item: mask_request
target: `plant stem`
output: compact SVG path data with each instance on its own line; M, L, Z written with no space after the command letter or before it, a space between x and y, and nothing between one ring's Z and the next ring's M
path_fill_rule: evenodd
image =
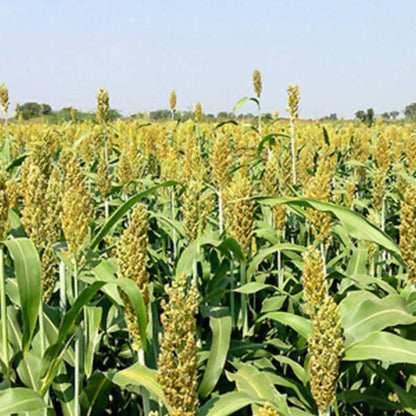
M172 190L171 197L171 209L172 221L176 220L175 219L175 192L176 191ZM175 259L176 255L176 229L173 225L172 236L173 252L173 256Z
M219 188L218 195L219 214L219 226L220 232L222 235L223 231L223 209L222 192L221 188Z
M105 219L108 219L109 215L109 202L107 198L104 202L105 214Z
M243 337L248 331L248 311L247 307L248 297L247 295L242 293L241 296L241 308L242 312L243 328ZM246 284L247 283L246 264L242 263L240 267L240 285L242 286Z
M66 310L66 281L65 270L65 266L63 261L60 261L59 266L59 289L60 299L59 304L62 314L64 314Z
M80 386L80 378L79 380L80 372L80 340L78 336L75 341L75 346L74 351L75 357L74 380L74 416L80 416L80 406L79 402ZM79 290L78 286L77 265L76 259L74 257L73 264L73 273L74 295L74 301L77 299Z
M292 169L293 181L293 185L296 185L297 182L296 177L296 162L295 149L294 122L291 117L290 123L291 131L291 143L292 163Z
M4 249L0 248L0 289L1 293L0 297L1 309L2 336L3 361L5 366L6 372L8 375L9 367L8 342L7 321L7 315L6 300L5 287L4 264L3 250Z

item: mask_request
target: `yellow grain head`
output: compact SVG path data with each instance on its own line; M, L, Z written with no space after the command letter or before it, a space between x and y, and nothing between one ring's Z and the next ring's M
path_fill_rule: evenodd
M281 191L284 195L288 195L290 193L289 186L292 182L292 166L291 155L289 150L283 147L279 160L279 179L280 183Z
M405 151L407 162L409 169L412 174L416 171L416 136L412 134L408 134L406 135L405 146Z
M19 206L19 186L15 178L11 177L13 178L8 179L6 184L8 200L9 202L9 207L17 210Z
M253 84L254 90L258 98L260 98L262 90L262 83L261 74L259 69L255 69L253 73Z
M195 121L199 123L201 121L202 113L202 107L200 102L198 100L195 107Z
M64 189L62 203L62 224L63 230L67 244L67 252L75 258L79 255L81 251L87 243L89 234L89 224L93 214L93 208L91 192L87 184L84 172L77 155L73 154L68 164L64 185Z
M49 179L47 190L45 196L46 216L41 228L41 233L42 237L45 242L45 247L41 255L42 277L42 295L44 302L48 302L52 295L56 280L57 274L57 267L59 262L52 245L58 243L61 235L61 227L62 199L63 185L58 168L54 168Z
M72 106L70 110L71 120L74 122L76 122L77 118L77 110L73 107Z
M173 89L170 95L169 104L170 104L170 108L172 111L176 109L177 99L176 93Z
M390 148L388 139L385 134L380 134L377 139L376 144L374 150L374 157L376 161L378 168L386 172L388 171L390 164Z
M228 181L228 170L230 169L232 160L231 157L231 153L229 137L224 133L220 132L214 137L214 141L212 153L212 158L210 162L212 173L213 178L218 188L222 189L226 185Z
M335 399L336 384L338 379L340 358L344 352L341 323L341 316L338 307L332 297L328 296L324 301L315 318L312 319L313 334L308 337L308 352L310 356L309 365L309 372L312 394L321 414L324 414L329 406Z
M279 416L279 414L275 406L270 402L266 402L259 410L258 416Z
M384 202L387 190L387 182L386 184L387 175L385 170L378 168L373 171L372 185L373 189L372 190L372 207L379 212L381 212Z
M104 123L108 121L109 117L109 112L110 108L109 97L108 93L104 88L100 88L96 95L97 101L97 107L96 116L98 121L102 123Z
M251 246L254 226L254 203L250 198L253 192L252 185L248 176L239 171L232 179L230 184L226 189L224 193L225 209L224 208L225 228L228 236L234 238L241 246L245 253L249 252Z
M312 177L315 168L314 163L314 158L313 149L311 145L306 144L300 151L299 154L296 166L297 177L297 181L302 187L306 187Z
M149 275L146 267L147 257L148 233L149 228L146 209L144 205L139 205L132 211L131 221L129 226L124 232L121 238L118 248L118 254L119 276L130 279L135 282L140 291L147 307L149 300ZM122 295L125 306L125 314L128 327L131 336L133 348L138 351L141 347L141 342L136 314L127 296L123 294Z
M203 231L206 225L208 215L212 208L212 198L209 196L203 193L203 184L202 180L194 179L190 179L186 189L180 197L180 209L183 219L183 223L186 236L190 242L194 241L197 237L199 233Z
M357 177L353 174L346 180L345 185L344 200L345 204L348 208L352 209L354 204L355 192L357 181Z
M45 194L47 186L47 179L38 166L30 163L30 159L28 157L22 165L22 184L21 189L23 205L23 208L21 212L21 220L26 232L38 250L42 248L45 243L43 239L40 231L45 219L46 205Z
M329 147L324 147L321 151L316 174L306 187L305 193L305 197L320 200L326 202L330 202L331 194L331 185L335 167L336 160L336 156L333 152L333 149ZM307 208L307 216L311 224L312 233L317 240L323 240L329 236L332 230L330 224L331 218L330 214L314 210L315 209Z
M273 113L273 116L274 120L277 120L279 116L279 112L276 108Z
M3 83L1 84L0 85L0 105L4 114L7 114L9 106L9 95L7 86Z
M416 186L412 185L408 185L404 194L404 199L402 202L400 212L400 224L399 228L400 238L400 246L402 257L408 269L408 280L414 284L416 283L416 207L415 203L416 199Z
M172 407L174 416L195 416L198 402L197 355L198 350L195 337L196 331L196 315L199 305L198 298L199 296L195 280L191 282L190 289L186 291L187 281L185 274L181 274L178 280L165 287L170 302L162 301L163 312L161 318L163 333L159 340L160 348L158 363L158 369L156 378L163 390L168 404Z
M310 246L303 256L304 266L303 276L302 274L304 291L303 294L304 298L307 303L307 311L311 318L315 317L319 309L322 305L327 295L328 289L324 271L324 264L320 251Z
M289 86L287 90L288 96L287 95L288 103L287 112L289 113L292 120L297 119L299 115L298 113L299 111L299 104L300 98L299 85L295 84Z

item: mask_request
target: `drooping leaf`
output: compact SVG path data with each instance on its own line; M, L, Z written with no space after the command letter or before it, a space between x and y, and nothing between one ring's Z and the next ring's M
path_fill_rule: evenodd
M18 284L20 299L23 324L23 333L22 346L23 354L26 355L34 332L40 309L41 301L41 269L39 257L36 249L31 240L24 238L18 238L4 242L14 262L16 279Z
M199 393L202 398L204 398L208 396L214 388L220 377L224 367L230 344L232 325L231 317L228 308L221 307L217 307L210 310L210 325L212 332L212 342L209 354L207 366L202 379L199 389Z
M36 411L41 409L45 409L47 406L46 404L36 392L32 390L24 388L13 388L0 391L0 407L2 416L7 416L18 413Z
M107 234L127 212L136 204L142 199L146 196L153 193L158 189L162 187L174 186L178 184L177 182L173 181L167 181L163 183L152 187L143 192L139 193L132 197L118 208L110 217L101 229L95 236L92 240L90 245L91 249L96 248L102 240Z
M380 331L388 327L398 325L408 325L416 322L416 317L409 314L406 310L406 305L404 299L398 295L389 295L381 299L367 299L359 303L353 299L356 292L350 292L347 297L340 305L340 310L342 314L342 319L344 331L345 345L347 347L367 337L369 334Z
M217 396L211 399L198 411L197 416L227 416L235 414L239 410L256 402L256 399L254 399L250 396L242 392L236 391Z
M141 394L141 387L145 388L162 402L169 411L171 410L166 401L162 388L156 380L156 371L148 368L139 363L137 363L130 367L114 374L109 374L110 380L121 387L126 388L138 394Z
M416 341L411 341L394 334L385 332L377 332L370 335L364 339L346 349L345 353L342 359L345 361L379 360L390 364L407 363L416 364Z

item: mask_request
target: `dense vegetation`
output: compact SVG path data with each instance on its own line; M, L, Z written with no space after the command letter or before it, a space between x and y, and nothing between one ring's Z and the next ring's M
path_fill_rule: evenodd
M267 415L377 415L416 414L416 178L416 137L414 124L386 124L380 119L370 125L349 122L302 122L298 120L299 88L295 85L288 88L288 120L257 118L253 124L234 120L212 123L201 122L202 108L198 102L194 119L182 123L176 111L176 95L172 94L170 102L172 120L166 122L110 121L109 98L105 90L98 91L96 119L47 125L20 120L0 126L0 227L2 246L0 253L1 368L0 407L2 415L184 415L188 416ZM238 101L235 112L251 99L261 108L261 76L256 70L253 79L256 96ZM8 111L7 88L0 88L0 99L5 115Z

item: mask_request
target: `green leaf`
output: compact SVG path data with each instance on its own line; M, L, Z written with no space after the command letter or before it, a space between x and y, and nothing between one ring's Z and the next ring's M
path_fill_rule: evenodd
M203 376L199 389L199 393L202 398L206 398L213 390L221 375L225 364L230 344L232 324L231 317L228 308L221 307L211 308L209 313L210 317L210 325L213 336L206 369Z
M312 325L310 320L306 318L287 312L271 312L262 316L259 320L260 321L265 319L269 319L277 321L285 325L289 326L297 332L302 336L306 338L310 334L312 333Z
M245 393L241 392L233 391L235 392L228 393L215 397L211 399L198 411L197 416L228 416L233 414L239 410L243 408L256 402L256 399L254 399L250 396Z
M265 400L273 402L283 416L287 416L291 414L286 402L286 396L280 394L269 379L262 372L252 365L238 362L233 364L238 369L236 373L227 373L229 380L235 382L239 391L247 394L258 401Z
M15 268L15 273L18 285L20 298L22 318L23 322L23 333L22 346L23 354L26 355L34 332L41 305L41 269L39 257L36 249L32 242L26 238L19 238L4 242L14 262Z
M144 350L147 351L146 333L147 323L146 306L144 302L143 297L140 290L135 282L127 278L119 278L115 279L115 283L124 291L129 298L129 300L135 311L139 328L139 332Z
M101 336L99 332L102 315L102 308L98 307L86 306L86 325L87 329L86 334L86 346L84 366L85 372L88 378L92 374L93 366L94 355L97 349Z
M94 296L105 284L105 282L96 282L82 291L69 311L65 315L61 324L56 342L56 343L48 347L42 360L41 371L42 375L46 374L42 387L41 394L45 393L51 384L58 371L63 358L63 355L69 345L64 343L68 335L74 333L76 328L75 323L83 307L89 303Z
M391 326L412 324L416 322L416 317L409 314L406 310L405 300L398 295L389 295L382 299L367 299L359 303L355 300L355 292L350 292L340 305L340 309L343 324L345 341L345 348L365 338L370 334Z
M102 240L107 234L127 212L136 204L142 199L146 196L153 193L158 189L162 187L174 186L178 184L178 182L172 181L167 181L155 186L143 192L139 193L132 197L118 208L110 217L101 229L95 236L92 240L90 247L92 249L96 248Z
M294 244L288 243L282 244L277 244L267 248L259 250L259 252L254 256L249 265L247 271L247 276L249 279L255 274L258 267L265 259L271 255L280 251L289 251L302 252L306 250L306 248L302 246Z
M1 391L0 392L0 407L2 416L7 416L18 413L34 411L46 408L47 406L38 394L32 390L24 388L13 388Z
M376 243L392 253L396 257L399 262L403 263L400 250L396 243L386 234L381 230L371 223L363 216L345 207L339 206L331 203L305 198L273 197L257 197L256 199L262 204L270 204L281 203L296 207L298 206L311 208L328 213L339 220L343 227L351 237Z
M276 287L272 285L262 283L258 282L250 282L236 289L234 289L234 292L246 294L253 294L266 289L275 291Z
M111 381L107 378L105 374L97 371L93 374L88 383L88 384L82 392L80 401L83 408L86 409L86 416L99 416L104 414L108 401L109 397L109 393L111 389L112 385Z
M235 115L238 110L247 102L251 99L248 97L243 97L237 102L233 109L233 114Z
M158 399L162 401L169 412L171 409L167 403L162 388L156 380L156 370L150 369L139 363L137 363L132 366L115 374L109 374L110 380L121 387L132 391L138 394L141 394L140 387L144 387L151 393L155 395Z
M381 360L381 361L392 364L403 363L407 363L416 364L416 341L412 341L404 339L397 335L385 332L378 332L370 335L366 338L346 349L343 359L345 361Z

